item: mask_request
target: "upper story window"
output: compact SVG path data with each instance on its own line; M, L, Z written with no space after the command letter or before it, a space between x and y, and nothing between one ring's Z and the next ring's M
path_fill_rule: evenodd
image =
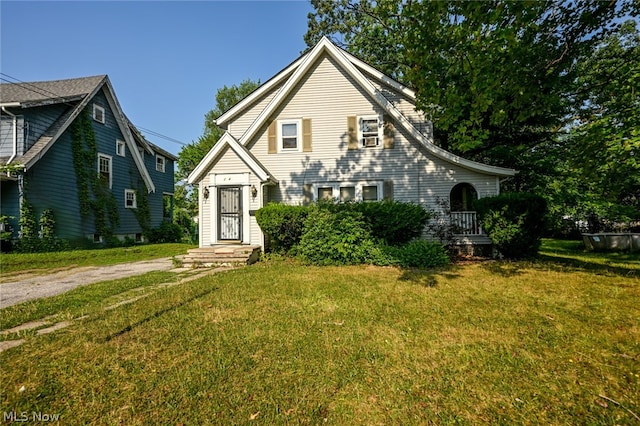
M98 173L100 178L104 183L108 185L108 189L112 187L112 157L105 154L98 154Z
M116 143L116 155L124 157L125 155L125 142L120 140L117 140Z
M125 208L137 208L136 191L132 189L125 189Z
M295 120L280 120L278 123L278 147L280 152L293 151L297 152L301 150L302 141L301 132L301 122L300 118Z
M380 117L376 115L372 116L364 116L358 117L358 138L361 147L367 148L372 147L376 147L380 145L382 138L382 123Z
M104 124L105 122L105 109L101 106L98 105L94 103L93 106L93 119L98 122Z
M156 171L164 173L165 171L166 161L165 157L164 157L160 155L156 155Z

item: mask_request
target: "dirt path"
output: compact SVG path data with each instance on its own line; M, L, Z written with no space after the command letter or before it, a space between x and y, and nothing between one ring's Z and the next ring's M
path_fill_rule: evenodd
M27 301L57 295L81 286L103 281L113 280L143 274L148 272L170 270L174 268L172 258L163 258L151 260L106 266L84 267L60 271L45 275L36 275L9 282L1 282L0 287L0 309Z

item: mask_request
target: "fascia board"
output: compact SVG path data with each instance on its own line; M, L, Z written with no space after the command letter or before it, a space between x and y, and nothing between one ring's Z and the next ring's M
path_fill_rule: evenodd
M107 100L114 114L115 118L128 146L135 164L145 183L149 193L155 192L155 186L150 176L142 158L138 150L132 133L128 124L128 120L125 116L115 96L115 93L107 77L105 77L106 81L104 85L107 89L105 92Z
M443 160L480 173L504 176L514 176L516 170L487 165L462 158L441 148L436 145L420 131L416 129L414 125L365 77L347 57L343 51L331 44L329 50L349 74L355 80L368 92L385 111L401 124L403 128L419 141L434 155Z
M194 184L200 181L204 175L215 163L216 159L223 149L228 146L236 153L262 182L271 181L275 180L268 172L246 149L227 132L225 133L215 144L198 165L187 178L188 184Z
M216 125L225 128L226 124L233 118L242 112L245 108L264 95L290 76L297 67L305 56L299 58L290 65L262 85L223 114L215 120Z
M276 95L262 111L242 136L239 142L245 146L250 141L272 113L281 103L294 87L306 73L322 52L329 47L334 46L324 37L309 53L302 57L299 65L283 86L280 89Z

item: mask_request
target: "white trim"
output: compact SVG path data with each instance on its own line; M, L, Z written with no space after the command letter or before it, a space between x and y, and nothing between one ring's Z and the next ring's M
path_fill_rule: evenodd
M277 148L279 153L296 152L302 152L302 119L283 119L277 121ZM286 125L290 125L295 123L296 127L296 148L285 148L283 142L282 126Z
M99 105L94 102L93 105L92 116L93 120L99 123L104 124L105 124L106 120L106 115L105 108Z
M131 189L126 189L124 190L125 198L125 208L130 209L136 209L137 207L137 194L135 190ZM132 194L133 196L133 204L134 205L130 206L127 204L128 200L128 195L129 195Z
M366 180L364 181L349 181L339 182L335 181L331 182L319 182L312 184L313 196L313 201L315 202L319 201L318 194L318 190L321 188L332 188L332 200L340 202L340 188L347 187L355 187L355 202L363 201L363 187L376 186L377 188L377 201L383 200L384 198L383 190L384 182L375 180L373 181Z
M115 95L115 93L108 77L106 77L103 86L107 100L115 117L118 126L126 141L135 164L146 186L148 193L155 192L155 185L144 163L144 162L136 148L137 145L128 124L129 122L122 111L122 109Z
M483 164L462 158L435 145L432 140L420 132L362 73L342 50L338 48L324 36L307 54L301 57L297 68L268 104L260 113L238 141L245 146L250 143L276 109L286 98L320 56L325 51L371 96L375 102L420 143L434 155L443 160L480 173L504 176L515 176L515 170Z
M112 189L113 175L113 160L112 156L105 154L101 153L97 153L97 171L99 176L101 172L100 162L101 158L107 159L108 160L109 168L109 189Z
M117 139L116 142L116 155L122 157L126 157L126 142L122 140Z
M156 153L155 160L155 170L158 172L165 173L166 165L166 159L163 155L157 154ZM158 166L161 162L161 170L158 169ZM160 163L159 160L162 160Z
M382 114L372 114L368 115L357 116L357 126L358 148L368 149L383 147L383 118ZM370 145L364 141L363 121L368 120L374 120L374 118L377 122L377 132L375 145Z
M188 177L187 181L190 185L199 182L211 168L211 165L222 152L227 147L231 148L251 170L261 182L277 182L262 165L246 148L238 143L233 136L226 132L205 156Z

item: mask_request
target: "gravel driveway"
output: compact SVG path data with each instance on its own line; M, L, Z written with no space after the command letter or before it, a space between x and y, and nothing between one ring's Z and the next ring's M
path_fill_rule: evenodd
M170 270L174 268L172 258L162 258L151 260L105 266L82 267L48 274L31 276L17 281L7 282L2 281L0 285L0 309L27 301L57 295L81 286L103 281L113 280L143 274L148 272Z

